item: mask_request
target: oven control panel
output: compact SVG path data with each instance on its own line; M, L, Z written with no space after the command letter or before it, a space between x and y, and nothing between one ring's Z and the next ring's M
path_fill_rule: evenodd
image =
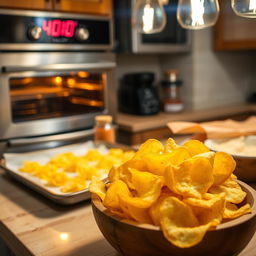
M68 17L63 18L59 15L66 15L64 14L38 12L40 15L31 16L26 13L23 15L22 11L13 12L9 10L6 11L0 10L0 25L1 29L0 44L0 50L16 49L21 50L26 47L26 45L32 46L32 49L41 50L55 50L59 48L62 49L72 50L71 45L76 46L72 49L99 49L97 50L111 49L112 45L112 23L111 19L94 16L79 15L75 15L74 18L67 15ZM22 49L17 49L19 45ZM31 11L29 14L33 14Z

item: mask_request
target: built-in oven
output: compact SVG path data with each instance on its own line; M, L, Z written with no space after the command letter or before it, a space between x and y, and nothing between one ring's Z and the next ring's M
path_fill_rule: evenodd
M115 115L116 105L114 72L115 68L115 55L110 52L113 44L112 37L112 19L93 16L76 15L53 13L0 10L0 28L4 27L0 42L0 130L0 142L7 142L13 145L42 142L61 141L71 138L80 138L93 133L94 116L108 113Z

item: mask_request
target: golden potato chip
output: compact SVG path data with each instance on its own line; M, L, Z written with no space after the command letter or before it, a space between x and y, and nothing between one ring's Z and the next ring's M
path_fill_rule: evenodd
M130 181L128 182L132 183L135 190L136 196L139 197L145 201L149 202L151 205L160 196L162 185L163 187L163 183L162 178L158 176L148 172L142 172L132 168L129 168L130 176Z
M54 174L53 172L48 180L48 184L53 186L57 186L56 187L64 185L68 180L69 179L66 173L64 172L54 172Z
M210 151L208 147L207 147L201 142L197 140L190 140L186 142L182 145L186 147L192 156L208 152Z
M252 210L249 204L246 204L239 208L234 204L227 202L225 208L223 216L223 218L228 219L233 219L241 216L252 212Z
M102 154L96 149L92 149L88 150L84 157L86 160L91 161L97 161L101 159L102 158Z
M41 166L40 170L38 170L38 172L34 175L37 177L43 180L48 181L51 179L53 174L57 172L57 171L61 169L56 166L50 163L46 163L48 164Z
M244 199L246 195L246 192L244 192L236 181L236 180L230 177L230 178L220 185L211 187L209 190L210 193L215 194L225 193L225 198L227 202L238 204L242 202Z
M213 169L214 183L213 185L218 185L222 183L230 177L231 173L235 170L236 164L232 156L224 152L217 152L214 157Z
M95 177L93 177L89 187L90 192L93 193L97 194L101 199L103 201L104 201L106 193L105 183L101 180L100 180Z
M149 214L154 224L155 225L160 226L160 208L161 204L165 198L170 197L174 195L174 193L169 192L171 193L169 193L163 193L159 196L158 200L154 202L152 206L151 206L149 210Z
M71 172L75 172L75 167L76 157L73 153L69 152L64 153L60 154L59 154L51 158L52 159L48 162L58 167L59 168L63 168L64 171Z
M171 138L168 138L165 145L164 150L165 153L170 153L175 149L178 147L178 146L175 141Z
M149 208L151 204L148 202L138 197L126 196L121 196L120 199L120 204L123 211L127 215L131 218L139 222L139 223L143 223L152 224L152 221L149 214L148 208Z
M128 216L133 219L142 223L152 223L152 222L149 216L148 209L151 203L147 202L144 200L138 197L133 197L127 186L123 181L119 180L120 181L116 181L111 184L107 191L103 202L104 206L112 210L119 212L119 215L124 216Z
M63 193L76 192L86 189L88 186L84 179L78 178L80 177L76 177L74 178L69 178L65 184L65 185L61 187L61 190Z
M119 180L115 181L111 184L110 185L106 193L103 203L106 208L109 208L114 210L118 210L118 211L122 210L120 204L120 197L122 197L126 195L128 196L132 196L132 195L127 186L123 181Z
M129 169L130 168L136 169L142 171L147 171L147 166L144 160L140 159L136 159L132 158L134 159L129 160L120 166L118 167L112 167L109 173L109 174L108 178L110 182L114 182L116 180L122 180L128 185L130 189L135 189L134 185L130 182L131 176Z
M187 248L193 246L197 244L202 240L204 235L208 229L210 225L209 224L200 226L197 219L192 210L189 206L182 202L178 199L174 197L169 197L162 201L160 208L160 219L161 227L163 231L165 238L175 245L181 248Z
M135 157L136 158L143 156L146 153L159 153L164 151L164 148L161 142L157 140L153 139L150 139L148 140L140 146L139 150L136 152Z
M24 160L23 166L19 169L21 172L25 172L30 174L35 175L39 172L41 171L42 165L41 166L38 162L32 161L33 162L25 161Z
M160 154L152 153L147 153L143 155L143 161L146 165L146 167L142 167L140 170L147 171L157 175L163 176L165 171L165 169L168 165L172 164L173 165L178 165L184 161L185 160L191 157L190 153L188 151L185 147L177 147L170 153L164 153Z
M165 175L165 180L166 184L169 188L169 189L178 194L188 197L202 198L202 197L208 190L212 186L213 182L212 166L207 158L200 157L195 158L191 158L186 160L178 166L174 166L170 165L170 166L166 168Z
M195 198L186 198L185 197L184 202L190 206L195 214L198 220L200 225L204 225L210 223L211 226L216 226L220 224L221 223L225 205L225 195L223 192L222 194L216 195L206 194L205 198L201 199Z

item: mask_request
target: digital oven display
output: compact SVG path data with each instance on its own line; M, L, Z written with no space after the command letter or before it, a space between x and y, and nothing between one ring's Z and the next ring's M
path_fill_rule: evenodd
M44 44L77 44L97 46L105 45L110 45L111 38L110 37L111 33L110 28L110 20L106 19L99 19L87 17L83 18L70 18L39 16L28 16L10 15L0 14L0 25L1 29L0 46L1 48L1 44L38 44L38 49Z
M51 20L43 20L42 25L42 30L48 35L46 36L57 37L62 37L71 38L74 36L76 28L78 25L78 23L76 21L72 20L66 20L55 19Z

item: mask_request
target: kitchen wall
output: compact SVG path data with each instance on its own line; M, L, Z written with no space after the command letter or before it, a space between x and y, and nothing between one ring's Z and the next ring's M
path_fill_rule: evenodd
M144 71L150 71L155 72L157 81L161 80L163 71L169 69L178 69L180 72L180 78L184 81L183 92L184 100L188 109L203 109L227 105L238 104L246 101L246 97L251 90L256 80L256 76L254 70L256 53L252 52L217 52L213 50L212 41L212 32L210 28L205 30L193 31L193 43L191 53L159 55L117 55L117 76L119 80L124 73Z
M210 28L205 30L195 31L193 33L193 40L192 53L188 55L170 55L161 57L161 69L176 68L180 70L182 79L185 81L185 99L189 107L196 109L208 108L241 103L245 101L248 94L252 89L253 83L255 79L254 74L254 65L255 53L251 52L219 52L213 51L212 41L212 32Z
M159 56L150 54L148 55L136 55L124 54L121 54L117 55L117 77L118 81L120 80L123 75L127 73L140 72L151 72L155 73L156 77L156 81L157 83L160 79L161 75L161 65Z

